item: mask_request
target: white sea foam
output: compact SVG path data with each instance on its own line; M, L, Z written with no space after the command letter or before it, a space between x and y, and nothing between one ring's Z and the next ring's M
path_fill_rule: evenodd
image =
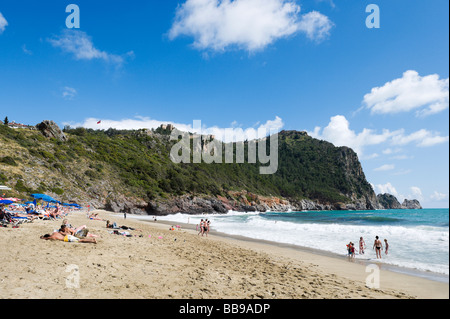
M231 212L226 215L191 215L179 214L162 217L158 217L158 219L182 223L198 224L202 218L210 220L212 229L232 235L237 235L312 248L344 255L346 254L346 246L351 240L359 252L359 237L363 237L367 245L364 256L357 254L356 258L376 260L375 252L372 247L375 236L379 236L384 246L384 238L388 239L389 247L389 255L383 253L381 262L392 265L448 275L449 271L448 259L449 253L449 235L448 228L428 226L359 225L348 225L336 223L304 223L285 221L264 218L258 213Z

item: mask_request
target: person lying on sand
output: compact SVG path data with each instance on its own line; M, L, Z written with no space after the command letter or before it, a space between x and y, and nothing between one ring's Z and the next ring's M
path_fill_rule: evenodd
M98 213L94 214L89 215L89 218L92 220L102 220L99 216L98 218Z
M116 229L133 230L138 230L136 229L131 227L125 226L116 226L118 225L114 222L112 225L108 219L106 222L106 228Z
M71 242L88 243L92 243L97 244L97 242L95 238L88 238L80 239L74 236L70 235L64 235L60 232L56 232L52 234L46 234L40 237L40 239L56 241Z
M67 224L62 223L61 228L60 228L59 232L64 235L71 235L81 239L81 238L92 237L100 237L97 235L91 234L85 225L80 227L76 229L68 227Z

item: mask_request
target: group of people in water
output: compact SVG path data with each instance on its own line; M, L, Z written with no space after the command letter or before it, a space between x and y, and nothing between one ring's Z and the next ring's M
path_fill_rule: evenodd
M374 249L376 253L377 259L381 259L382 257L383 244L381 240L380 241L379 236L376 236L374 241L373 248ZM350 258L354 258L356 254L356 250L355 246L353 242L350 242L347 246L348 255ZM363 237L360 237L359 244L359 254L362 255L365 253L366 245L365 241L364 241ZM384 239L385 246L385 252L386 256L388 254L389 246L387 239Z

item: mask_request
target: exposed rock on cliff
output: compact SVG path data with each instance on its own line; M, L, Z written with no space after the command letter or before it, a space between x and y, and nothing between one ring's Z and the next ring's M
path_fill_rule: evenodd
M408 200L406 198L402 204L402 208L407 209L423 209L419 201L415 199L411 200Z
M405 199L403 203L401 204L395 196L387 193L383 194L381 194L377 195L378 201L379 203L382 207L382 209L423 209L419 201L415 199L411 200L409 200Z
M381 194L377 195L378 201L380 205L381 205L383 209L400 209L403 207L402 206L399 202L396 197L390 194L386 193L385 194Z
M61 141L67 141L67 137L66 136L61 130L57 124L53 121L45 120L44 121L36 125L36 128L46 137L50 138L54 138Z

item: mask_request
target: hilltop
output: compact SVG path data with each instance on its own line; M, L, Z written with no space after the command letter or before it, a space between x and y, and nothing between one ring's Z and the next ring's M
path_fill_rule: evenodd
M367 181L356 153L348 147L336 147L330 143L312 138L306 132L286 131L279 132L279 170L273 175L259 175L259 163L225 164L175 164L170 160L169 153L175 142L169 139L171 128L166 126L153 130L121 130L109 129L105 131L67 127L62 131L52 121L45 121L36 125L36 129L14 129L0 124L0 184L12 187L11 195L24 198L33 193L45 193L66 202L70 201L116 212L125 211L130 213L155 215L182 212L188 213L213 212L225 213L229 210L248 211L268 211L354 209L377 209L382 208L371 186Z

